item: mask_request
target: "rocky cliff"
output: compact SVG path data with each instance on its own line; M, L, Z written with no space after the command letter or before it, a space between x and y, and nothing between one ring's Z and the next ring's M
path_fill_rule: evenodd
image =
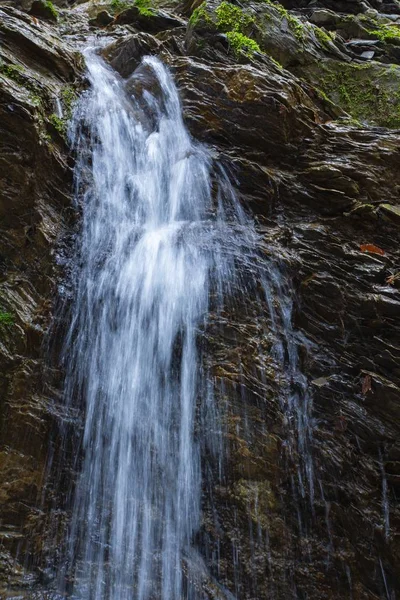
M113 2L59 3L58 8L47 2L3 2L0 14L0 176L1 277L0 282L0 362L1 597L49 598L55 550L45 533L52 505L64 519L63 484L56 490L48 482L48 456L60 446L57 435L63 424L60 376L50 360L52 341L62 339L62 324L48 336L68 272L72 233L79 225L79 213L72 200L72 161L66 141L66 129L74 99L84 84L79 49L94 38L107 61L127 80L146 54L157 54L168 64L180 89L186 122L195 137L211 146L220 163L232 174L243 206L254 215L259 236L259 260L265 267L269 302L270 325L266 331L257 320L258 295L240 296L230 311L215 316L204 335L217 396L224 411L225 458L221 480L215 460L204 451L203 525L195 544L203 555L208 574L198 573L201 598L220 598L215 581L239 599L394 599L399 592L400 394L400 244L400 132L400 3L381 0L254 2ZM281 355L270 351L286 336L295 345L295 369L286 349Z

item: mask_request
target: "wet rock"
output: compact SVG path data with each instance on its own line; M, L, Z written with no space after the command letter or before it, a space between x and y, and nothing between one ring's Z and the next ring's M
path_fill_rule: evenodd
M333 27L340 21L340 17L334 11L319 9L321 10L315 10L310 17L310 22L317 24L315 25Z
M181 91L185 118L194 135L217 148L220 159L234 166L242 201L256 213L269 241L276 240L271 254L283 256L298 285L299 306L294 315L295 324L315 346L304 349L304 370L313 382L316 428L314 450L323 497L319 494L313 505L319 516L307 538L306 549L300 550L302 536L291 517L297 510L291 502L285 450L284 416L277 404L279 382L274 380L274 367L265 360L265 377L262 389L255 367L258 363L256 345L247 324L244 310L230 320L229 327L243 332L241 347L246 347L239 392L237 367L229 361L215 371L229 391L230 413L227 426L230 457L226 485L205 498L203 535L211 546L219 544L221 560L219 569L231 590L235 575L227 557L232 544L241 549L242 597L269 598L272 579L265 580L265 572L271 568L277 598L291 597L290 584L282 569L283 560L304 597L338 599L347 596L349 587L345 569L351 568L353 592L366 599L379 593L380 582L372 575L374 559L361 559L371 554L369 528L376 530L373 555L384 554L385 572L395 590L394 575L399 565L396 541L383 541L381 495L382 478L378 448L391 447L398 433L394 418L400 374L396 368L399 300L397 288L388 291L387 274L395 272L399 254L396 229L389 226L377 208L383 197L396 207L400 182L398 172L398 133L333 119L323 98L287 71L258 56L242 64L213 46L204 54L185 56L185 48L174 38L166 36L158 50L171 68ZM104 55L127 78L139 62L140 46L135 37L110 45ZM249 542L248 511L254 511L255 489L268 506L251 520L270 540L270 546ZM272 234L281 207L285 212L284 224L292 233ZM384 256L363 253L359 247L369 241L384 249ZM321 543L336 567L325 568ZM263 426L276 437L271 445L263 434ZM390 498L391 519L398 512L398 505ZM332 587L332 577L339 572L343 574ZM226 353L226 340L215 353ZM324 519L329 505L329 531ZM218 514L218 535L212 523ZM256 482L266 480L269 484L263 489ZM250 568L256 559L259 570ZM357 511L342 508L357 505ZM210 559L210 568L218 568Z
M51 135L50 122L57 100L67 115L73 95L73 86L78 75L80 59L68 45L62 42L51 26L10 7L0 9L0 161L2 176L0 180L1 277L0 282L0 314L11 314L9 321L0 323L0 418L1 546L6 555L17 548L26 549L28 536L34 554L41 545L40 513L36 500L41 495L51 421L48 397L44 391L43 378L44 361L42 350L51 315L51 298L54 294L57 268L53 255L59 238L68 228L71 194L72 172L68 165L64 141ZM17 570L13 569L10 577L17 579Z
M95 18L89 20L89 24L92 26L97 27L105 27L111 23L112 23L114 19L110 14L110 13L105 10L102 10L97 14Z
M373 51L363 51L360 56L361 56L361 58L368 60L372 60L375 55L375 52Z
M384 217L396 224L400 226L400 207L398 204L397 206L388 204L383 204L379 206L380 213L381 212L384 216Z
M123 25L131 24L133 25L142 31L153 32L155 33L159 31L166 30L185 25L185 22L177 17L169 15L167 12L160 10L156 11L148 9L147 12L134 6L119 13L115 19L116 24Z
M45 0L34 0L31 6L30 14L36 17L42 18L50 21L57 22L58 16L57 10L55 9L53 4Z

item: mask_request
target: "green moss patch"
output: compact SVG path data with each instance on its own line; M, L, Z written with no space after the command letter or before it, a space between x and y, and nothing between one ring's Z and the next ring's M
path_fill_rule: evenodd
M154 10L152 9L151 4L149 0L136 0L135 5L138 8L141 15L150 17L155 15L156 14Z
M14 81L20 85L23 84L24 80L23 76L24 70L22 66L14 64L7 64L3 62L0 62L0 73L6 77Z
M239 7L227 1L223 1L212 12L208 7L206 2L203 2L193 13L190 19L190 24L198 29L205 28L226 34L230 48L236 56L243 55L250 57L256 52L261 52L260 46L255 40L250 37L253 28L255 24L255 20L254 16L250 15Z
M320 44L324 47L329 47L333 40L332 35L324 30L314 25L313 30L313 31L316 37Z
M322 76L319 82L319 86L327 95L333 101L357 120L370 122L378 125L396 128L400 127L400 67L384 67L377 63L358 64L354 63L344 63L333 61L328 65L323 66L320 72Z
M226 33L231 32L245 32L255 21L254 17L252 17L244 12L243 10L229 2L224 1L215 9L216 19L216 23L219 31Z
M119 12L133 6L133 2L132 2L128 0L111 0L110 5L111 10L114 12Z
M139 11L142 16L146 16L150 17L155 15L155 11L152 9L150 0L111 0L110 7L113 13L119 13L129 8L136 7Z
M9 326L14 325L15 319L13 314L9 312L7 312L0 310L0 326Z
M55 20L59 19L58 18L58 12L57 10L51 1L47 0L46 2L46 0L42 3L46 6L45 7Z
M63 106L65 114L65 118L69 120L72 116L73 108L75 103L77 99L77 95L74 89L70 85L63 88L61 95L61 99Z
M207 2L205 1L200 4L200 6L194 10L189 20L190 25L195 27L207 24L213 26L213 21L207 9Z
M291 32L294 36L299 42L303 42L305 38L305 27L299 19L293 15L290 14L282 5L277 2L276 3L269 0L264 0L264 2L275 10L280 16L282 20L286 19Z
M240 55L242 53L250 57L256 52L261 52L260 48L256 41L238 32L234 31L229 31L226 35L230 45L236 55Z
M49 0L34 0L31 7L30 14L37 17L52 21L57 22L58 18L58 12L56 8L53 3Z
M388 43L396 45L400 45L400 27L395 24L391 24L387 25L382 25L377 28L371 29L367 29L368 33L372 36L376 38L385 43Z
M57 115L54 113L48 117L49 124L50 123L53 127L62 137L66 137L67 131L67 120L63 118L61 118Z

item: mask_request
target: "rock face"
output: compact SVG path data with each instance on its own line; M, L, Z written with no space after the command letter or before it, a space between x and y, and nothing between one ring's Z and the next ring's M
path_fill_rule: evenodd
M2 495L2 535L7 553L0 560L7 584L3 593L13 595L12 559L19 541L42 550L39 520L48 518L38 511L51 422L49 403L58 397L45 370L40 346L49 321L56 273L55 242L71 229L70 176L60 122L52 114L77 76L76 58L68 47L91 32L108 39L102 54L125 79L129 78L145 54L157 54L169 65L180 88L186 121L194 137L211 145L222 164L234 174L242 203L255 217L259 237L260 262L264 265L271 304L264 311L276 318L264 332L255 319L260 298L251 296L224 315L216 315L203 337L209 349L209 365L224 414L225 461L222 481L212 457L204 456L203 525L195 544L202 554L211 576L202 582L203 598L219 598L214 581L242 600L294 598L320 600L395 598L399 591L400 407L399 136L397 25L398 3L378 2L285 2L285 7L267 1L239 7L228 3L166 5L147 14L131 7L113 14L111 6L82 4L65 12L58 29L11 9L4 10L0 28L5 53L0 64L1 104L1 159L6 175L1 184L2 268L0 299L4 316L0 334L2 405L0 471ZM291 363L288 349L278 358L270 349L286 336L295 346L296 361ZM364 61L356 48L374 47L376 61ZM37 85L40 102L32 97ZM62 44L56 31L64 33Z
M10 8L0 9L0 163L1 167L0 188L1 265L0 294L0 440L1 519L0 532L2 552L0 562L0 596L4 593L4 580L19 574L8 553L25 552L28 537L31 552L37 552L41 541L35 534L41 518L40 507L48 449L51 414L54 410L54 394L49 390L50 378L45 376L44 343L53 304L57 266L56 251L58 240L72 224L71 181L71 166L68 166L62 112L66 118L73 95L72 86L77 76L80 59L60 41L55 31L25 14Z

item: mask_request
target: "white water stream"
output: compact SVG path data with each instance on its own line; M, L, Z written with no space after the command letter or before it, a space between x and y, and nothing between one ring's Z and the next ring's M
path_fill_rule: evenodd
M232 279L234 259L221 248L230 235L236 238L233 248L237 248L243 216L233 193L220 200L220 209L212 210L211 158L207 150L193 141L184 126L178 93L167 70L156 58L146 58L127 85L91 51L86 56L91 88L81 101L75 116L73 142L78 152L77 186L83 193L82 267L73 321L67 342L68 356L67 398L80 391L86 406L83 465L76 491L70 535L70 561L76 563L74 595L87 599L123 600L157 598L168 600L183 598L183 559L199 524L200 474L199 446L193 430L200 386L198 331L207 317L211 287L220 295ZM126 91L144 80L153 87L133 96Z
M200 522L201 475L200 444L194 428L200 413L217 414L202 367L200 332L206 323L211 303L220 307L237 278L237 263L255 252L257 240L251 221L244 216L231 185L221 169L215 171L209 150L193 141L184 125L178 92L168 71L156 58L146 58L128 81L124 81L92 51L85 53L91 88L80 99L71 128L71 138L79 159L76 172L77 198L83 211L80 245L80 270L72 322L66 342L67 381L66 392L67 402L81 402L85 408L85 426L82 444L83 463L74 494L66 566L59 576L61 591L67 589L73 598L88 600L177 600L202 598L191 585L189 551ZM290 321L290 303L275 307L271 294L282 294L277 271L272 270L264 280L273 328L279 319L283 328L282 343L288 350L290 379L300 381ZM299 409L301 398L288 392L301 452L305 447L307 413ZM211 427L200 436L218 436L219 423L209 421Z

